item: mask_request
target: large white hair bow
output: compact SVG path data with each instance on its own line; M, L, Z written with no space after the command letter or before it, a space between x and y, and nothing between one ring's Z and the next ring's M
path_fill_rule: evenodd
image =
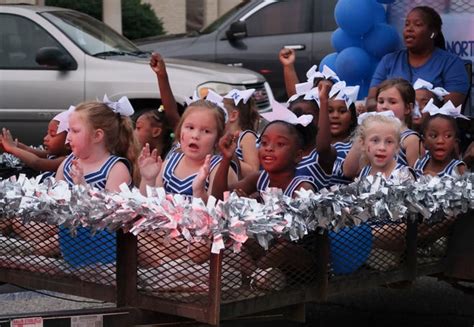
M75 110L75 106L71 105L68 109L68 110L63 111L56 115L53 119L59 122L57 129L57 134L61 133L65 131L68 131L69 127L69 117L71 113Z
M283 121L295 125L299 124L306 127L311 123L313 119L313 115L302 115L298 117L291 111L282 104L271 98L271 103L272 111L270 112L259 114L269 122L276 121Z
M227 124L228 118L228 113L224 105L223 101L223 97L217 93L212 90L208 90L208 93L206 97L206 100L213 103L219 107L223 112L224 113L225 121Z
M469 120L469 118L461 114L461 104L457 107L455 107L453 103L450 101L446 102L441 108L437 107L433 102L433 99L430 99L428 103L426 105L422 112L425 113L429 113L431 117L432 116L438 114L448 116L455 118L459 118Z
M225 95L224 98L230 99L234 99L233 100L236 107L242 100L245 105L251 97L255 91L255 89L252 89L242 90L233 89Z
M378 115L388 117L394 118L394 119L398 120L393 111L389 110L388 111L374 112L367 112L363 113L358 116L358 125L362 124L363 121L369 117Z
M326 65L324 65L322 70L321 72L317 70L317 65L313 65L307 72L306 74L307 80L313 83L315 78L323 78L329 80L335 81L336 82L340 81L340 80L336 73L332 70Z
M421 89L425 89L433 93L439 100L443 100L444 96L448 95L449 93L448 91L441 87L433 87L433 84L427 81L420 78L418 78L413 85L413 88L416 90Z
M319 108L320 106L319 89L316 87L312 87L312 82L305 82L307 83L303 83L297 84L295 86L297 91L298 92L288 99L287 103L289 104L302 96L303 96L303 100L311 101L315 101L318 105Z
M353 86L346 86L346 82L344 81L340 81L335 84L332 87L329 93L329 98L333 98L335 96L336 101L337 100L344 100L347 108L353 103L357 100L358 93L360 88L359 85Z
M119 100L115 102L110 100L105 93L103 100L103 101L107 106L111 108L114 113L118 113L122 116L126 116L128 117L133 115L134 111L133 107L130 102L128 98L126 96L122 96Z

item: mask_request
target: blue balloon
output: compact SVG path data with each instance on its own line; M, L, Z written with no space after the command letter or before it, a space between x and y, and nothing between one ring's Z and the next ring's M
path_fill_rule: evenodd
M367 80L363 80L358 84L360 87L358 95L357 100L363 100L368 94L370 83L370 78L367 82Z
M358 226L348 227L343 228L337 232L331 231L329 232L331 268L335 274L348 274L352 273L365 263L369 256L372 248L372 234L370 226L366 224L362 224Z
M374 5L374 24L382 23L386 23L387 21L386 12L384 6L379 3L376 2L372 5Z
M325 64L327 66L337 73L335 64L338 54L336 51L325 56L321 61L318 68L321 72Z
M366 51L358 47L349 47L340 52L337 57L335 63L336 71L339 77L343 80L345 80L348 85L353 85L363 79L368 78L371 73L372 63L371 58Z
M347 33L354 36L361 36L368 32L374 26L374 13L373 15L374 5L373 0L339 0L336 5L335 10L335 19L339 27L340 27Z
M338 27L333 33L331 37L331 41L333 46L336 50L337 52L341 52L344 49L350 47L362 47L362 38L359 36L353 36L347 33L342 29Z
M394 51L399 49L401 41L397 31L394 27L384 23L379 23L374 26L364 37L363 41L364 49L370 54L375 57L380 58L386 54Z

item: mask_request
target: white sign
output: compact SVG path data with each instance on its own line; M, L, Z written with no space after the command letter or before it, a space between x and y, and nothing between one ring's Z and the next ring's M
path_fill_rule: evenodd
M463 59L468 59L474 61L474 15L465 13L450 13L441 15L443 23L442 29L446 42L446 50L457 55Z
M71 317L71 327L103 327L103 316L101 315L88 315L86 316L75 316Z
M13 327L43 327L43 319L40 317L31 317L29 318L25 318L15 319L11 321L10 326Z

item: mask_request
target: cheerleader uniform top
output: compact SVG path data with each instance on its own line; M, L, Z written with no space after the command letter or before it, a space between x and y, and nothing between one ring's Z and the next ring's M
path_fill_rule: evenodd
M401 147L397 156L397 162L404 165L409 166L406 155L406 150ZM407 129L402 132L401 131L400 140L400 145L408 136L412 135L415 135L419 137L420 137L418 133L410 129Z
M459 176L458 167L466 164L462 161L457 159L452 159L444 168L444 169L437 174L438 177L451 176ZM424 175L424 171L426 166L431 158L430 154L428 153L421 158L416 161L414 167L415 173L417 177L418 178Z
M94 172L89 173L84 176L85 182L89 185L101 190L104 190L105 188L108 176L114 164L120 161L124 163L131 172L131 166L128 160L125 158L114 155L110 155L106 161L102 165L99 169ZM71 153L65 160L63 171L64 178L70 187L76 184L74 183L70 173L72 168L72 161L77 158ZM131 181L129 187L132 183Z
M289 197L292 197L294 192L298 187L301 183L305 182L310 183L315 190L317 190L317 187L312 178L308 176L295 176L283 192L283 194ZM262 171L259 176L257 183L257 192L261 192L265 190L269 187L269 176L266 171Z
M254 135L257 139L258 141L258 137L257 135L254 131L250 130L247 130L240 132L239 135L237 142L237 147L235 152L238 159L242 161L243 159L243 152L241 146L241 142L244 136L248 133L250 133Z
M46 178L51 177L55 177L56 171L45 171L40 174L41 177L40 182L43 182ZM52 159L56 159L58 157L55 155L49 155L48 153L47 158L47 159L52 160Z
M331 176L326 173L318 163L319 155L315 148L311 153L306 156L300 161L296 167L296 176L304 176L309 177L316 186L316 191L326 187L329 183Z
M385 178L389 181L394 181L398 180L401 181L409 179L415 179L416 176L414 170L410 167L406 165L401 164L397 162L396 166L393 170L388 178ZM371 165L366 165L361 171L358 177L358 179L370 175L371 167L372 169Z
M343 175L343 164L346 157L352 146L352 140L350 140L346 142L338 142L333 145L337 152L337 156L333 166L332 176L331 177L328 186L339 184L350 184L353 180Z
M163 180L163 186L166 192L169 193L179 194L193 196L192 187L192 183L194 179L197 175L197 173L191 175L183 179L181 179L175 176L174 172L177 166L185 154L181 152L176 151L170 152L166 163L163 168L163 172L162 176ZM213 155L210 162L210 171L212 171L222 159L222 157L217 155ZM210 180L206 179L206 191L209 185L209 181Z

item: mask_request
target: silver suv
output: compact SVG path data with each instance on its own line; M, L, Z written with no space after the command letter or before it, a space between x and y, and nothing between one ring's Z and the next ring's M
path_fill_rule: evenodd
M160 103L160 96L157 85L156 77L148 65L150 55L141 51L132 43L101 22L87 15L68 9L22 5L0 5L0 122L2 126L12 129L14 136L18 136L24 143L35 144L41 143L48 121L58 112L66 109L71 105L87 100L101 99L105 93L112 99L117 99L124 95L128 96L137 111L152 107L157 107ZM245 69L216 64L169 58L166 62L171 86L178 104L184 106L186 98L203 88L210 88L222 94L232 89L256 88L257 104L262 111L270 108L268 98L272 96L270 88L261 75Z

